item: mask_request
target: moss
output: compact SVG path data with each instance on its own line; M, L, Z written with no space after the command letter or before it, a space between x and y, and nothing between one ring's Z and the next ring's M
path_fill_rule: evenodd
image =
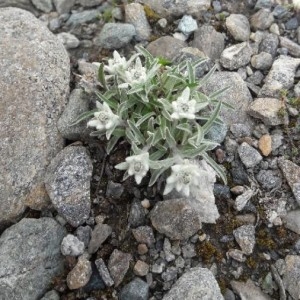
M248 257L246 261L246 263L248 267L248 268L252 269L256 269L257 265L257 264L256 260L252 257Z
M221 261L222 257L222 255L220 251L209 241L204 241L204 242L196 244L196 252L198 256L202 258L205 263L209 263L210 262L212 258L216 258L219 261Z
M152 23L158 21L161 17L155 12L147 5L144 6L144 11L149 22Z
M289 104L293 107L297 109L300 109L300 97L296 97L298 98L290 98L289 100Z
M222 277L222 278L217 279L218 284L220 288L222 294L224 295L225 292L228 286L227 280L226 279Z
M265 229L261 229L257 231L257 237L256 241L258 246L263 249L268 249L268 250L272 249L276 249L276 245L275 241L271 238L269 232Z
M277 116L282 119L285 117L286 113L286 109L283 105L277 112Z

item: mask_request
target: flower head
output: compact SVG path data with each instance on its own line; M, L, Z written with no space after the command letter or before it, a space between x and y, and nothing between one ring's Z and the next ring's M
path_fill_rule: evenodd
M119 116L115 115L111 110L109 106L105 103L101 104L100 102L96 102L97 107L100 110L94 113L94 118L90 120L87 124L88 127L96 127L97 130L101 131L108 130L112 128L117 126L119 124L120 120Z
M126 162L121 163L114 167L121 170L127 170L128 175L130 176L134 175L136 183L139 184L141 183L142 179L147 173L149 169L149 152L145 152L138 155L134 155L126 158Z
M171 175L167 178L166 182L166 186L164 191L164 195L168 194L172 190L175 188L177 192L181 192L184 196L188 197L190 194L190 189L192 186L196 186L201 178L201 171L197 165L193 164L188 160L183 160L185 161L181 164L177 164L171 167L172 171Z
M173 112L171 116L174 119L179 119L184 118L191 119L195 119L196 107L196 100L192 99L191 101L190 98L190 91L189 87L186 87L183 91L181 96L175 101L172 102Z
M108 62L108 66L104 66L104 70L110 74L113 75L117 74L119 72L123 72L127 69L128 65L128 62L127 62L125 57L121 57L119 53L115 50L113 53L113 59L109 59Z

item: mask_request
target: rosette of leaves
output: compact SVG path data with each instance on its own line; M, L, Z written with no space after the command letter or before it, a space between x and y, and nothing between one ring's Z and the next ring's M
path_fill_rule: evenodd
M223 105L229 105L218 100L218 97L225 89L216 92L208 96L199 91L202 85L206 83L216 68L211 69L201 80L196 80L195 69L206 60L202 59L194 62L186 61L174 66L168 64L165 60L154 57L145 49L141 47L136 47L138 53L127 61L114 51L114 59L109 61L108 65L101 63L99 67L98 78L102 88L97 94L101 103L105 103L109 106L111 115L118 116L118 122L104 131L100 125L101 130L94 131L91 135L99 137L105 134L108 140L106 149L109 154L121 138L125 139L131 146L131 156L133 157L148 153L147 171L150 170L151 174L149 186L153 185L162 174L173 166L187 160L192 160L201 156L216 172L226 183L226 177L222 168L206 153L219 145L206 137L213 124L222 124L219 114ZM95 109L80 116L76 123L93 116L99 115L99 109ZM125 162L118 165L119 169L129 169ZM125 173L125 179L134 173L131 169L131 174Z

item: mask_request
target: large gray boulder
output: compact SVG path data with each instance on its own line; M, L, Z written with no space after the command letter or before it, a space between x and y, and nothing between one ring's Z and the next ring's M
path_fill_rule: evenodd
M64 236L66 235L66 230L54 220L50 218L43 218L39 219L23 219L18 223L5 230L0 238L0 299L6 300L9 299L19 300L23 299L34 300L40 299L49 288L54 277L62 274L64 266L64 259L60 252L60 245Z
M56 127L57 121L64 107L69 90L69 80L70 74L69 57L63 45L44 25L29 12L16 8L2 8L0 12L0 102L0 138L1 142L0 151L0 168L1 172L0 181L0 225L13 221L24 212L27 202L29 206L35 207L36 202L42 202L47 198L43 183L43 178L46 167L50 161L64 146L64 142Z
M32 3L31 0L1 0L0 3L0 8L7 7L15 7L30 11L36 15L38 14L38 11Z

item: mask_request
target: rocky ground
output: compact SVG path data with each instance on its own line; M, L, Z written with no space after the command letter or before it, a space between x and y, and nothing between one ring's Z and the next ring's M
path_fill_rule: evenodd
M130 1L76 0L2 0L0 4L0 140L1 173L0 188L0 299L52 299L119 299L123 300L232 299L260 300L265 299L300 300L300 82L300 25L296 10L285 0L230 0ZM149 189L146 178L139 187L132 179L122 182L122 173L113 167L124 160L130 146L121 141L111 155L105 154L105 141L90 138L85 122L69 127L70 123L81 113L93 108L96 98L93 91L97 85L95 61L106 61L115 49L129 58L138 43L154 54L176 63L188 59L209 58L197 71L200 79L214 64L218 70L201 89L207 94L227 86L232 87L219 97L236 108L221 112L225 126L215 126L208 135L221 145L210 154L226 171L228 186L218 181L214 186L215 199L220 216L215 224L201 223L186 199L174 194L164 199L162 195L163 182Z

